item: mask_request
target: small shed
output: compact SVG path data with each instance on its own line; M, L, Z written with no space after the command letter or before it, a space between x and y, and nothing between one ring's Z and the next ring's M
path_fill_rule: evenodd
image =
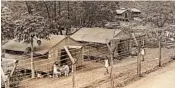
M66 52L64 48L64 46L68 46L71 54L72 54L72 57L76 59L77 63L78 63L77 66L81 66L83 62L82 53L82 48L81 44L77 42L73 39L67 36L61 35L51 35L49 38L49 40L44 39L40 39L41 43L39 45L35 44L34 43L35 47L34 55L35 55L34 59L35 69L41 71L50 71L52 68L53 63L57 62L60 66L65 63L71 65L71 61ZM26 48L30 47L30 45L26 43L18 42L13 40L11 41L10 41L3 46L4 51L5 50L19 52L17 51L24 52L25 52ZM22 64L27 63L31 62L30 61L29 57L27 60L22 60L20 63ZM30 64L29 64L23 67L30 69ZM80 46L80 48L74 47L75 46ZM13 48L14 47L16 48Z
M80 42L80 43L84 44L85 48L84 51L85 49L85 54L88 55L94 56L97 57L104 57L109 55L108 46L107 48L106 43L110 43L107 41L114 39L115 37L115 41L113 41L111 46L113 47L117 47L116 50L116 56L115 54L116 58L119 54L117 53L123 53L125 52L126 54L130 51L129 44L130 42L126 40L124 43L126 44L122 44L121 45L121 41L123 43L124 40L130 37L121 30L119 29L113 29L99 28L95 27L97 28L81 28L79 31L75 32L72 36L71 34L71 38L75 39L75 40ZM121 49L121 47L123 47L122 50ZM118 48L119 46L120 48ZM123 51L124 49L125 51ZM122 52L119 52L120 51Z
M118 20L124 21L128 21L132 20L132 14L130 10L123 8L116 10L116 14L115 18Z
M116 18L117 20L126 21L134 20L134 18L139 17L140 17L141 11L139 9L133 8L125 9L127 8L123 8L116 10Z

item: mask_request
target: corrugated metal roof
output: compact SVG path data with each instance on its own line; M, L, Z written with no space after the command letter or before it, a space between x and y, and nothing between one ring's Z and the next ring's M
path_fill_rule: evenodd
M121 32L121 30L117 29L112 29L98 28L81 28L81 29L72 35L71 38L72 38L78 41L92 42L101 43L107 43L105 42L109 39L112 39L113 37L114 36L115 36Z
M43 39L39 39L41 40L41 44L39 47L36 41L34 41L34 46L36 47L36 51L43 51L48 50L58 43L65 38L66 38L66 36L60 35L52 35L48 38L51 38L49 40ZM14 41L17 39L14 39L8 42L4 45L3 44L2 48L7 50L22 51L26 51L26 48L31 46L30 45L30 44L22 42L20 42Z

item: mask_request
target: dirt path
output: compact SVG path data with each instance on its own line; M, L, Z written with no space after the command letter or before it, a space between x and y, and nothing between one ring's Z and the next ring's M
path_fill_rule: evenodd
M175 88L175 62L174 62L172 63L166 67L150 74L145 77L144 78L129 85L123 88Z
M109 84L109 75L104 75L104 68L103 68L94 69L94 70L78 73L76 75L76 87L79 88L84 88L82 87L90 88L94 87L101 88L106 88L110 87ZM60 88L71 88L72 86L72 79L70 75L69 77L63 78L46 78L42 79L26 80L21 83L22 87L23 88ZM129 57L123 60L119 63L114 65L114 72L113 70L115 77L115 86L121 85L123 81L126 80L131 77L135 75L136 75L136 57L130 58L132 57ZM156 59L154 59L158 57L158 49L148 49L147 52L148 50L146 57L144 58L146 58L144 62L142 62L142 72L144 72L157 66L158 62L158 60ZM170 50L164 49L162 53L163 53L163 57L162 59L163 63L167 62L170 60L169 57L171 54L174 54L174 50Z

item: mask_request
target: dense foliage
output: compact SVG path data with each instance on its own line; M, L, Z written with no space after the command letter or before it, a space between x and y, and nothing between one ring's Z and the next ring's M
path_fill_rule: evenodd
M38 29L33 28L34 30L45 29L42 27L46 27L48 33L61 34L69 34L71 31L71 27L100 27L104 27L105 22L115 22L115 10L119 8L136 8L141 10L142 11L142 15L143 23L148 24L146 23L151 23L153 27L163 27L169 24L175 23L175 2L144 2L118 1L97 1L99 2L91 1L14 1L16 2L10 1L4 1L6 2L2 2L2 18L2 27L1 25L2 31L2 39L9 38L14 38L16 32L24 33L21 31L16 31L14 30L20 26L16 24L16 20L23 22L22 24L26 25L25 21L29 21L26 19L34 20L35 17L43 18L45 26L39 26L42 28L36 28ZM31 26L27 25L27 26L25 26L30 28L35 26ZM33 21L36 22L38 21ZM65 31L66 33L63 32Z

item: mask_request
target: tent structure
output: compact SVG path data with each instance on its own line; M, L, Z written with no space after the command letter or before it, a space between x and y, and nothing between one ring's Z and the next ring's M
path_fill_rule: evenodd
M67 63L71 64L71 60L70 59L65 51L64 46L72 46L68 48L72 54L72 58L73 57L78 60L77 65L78 66L82 65L83 61L82 54L82 48L78 48L76 47L81 46L81 44L77 42L73 39L67 36L61 35L51 35L49 38L49 40L44 39L40 39L41 42L38 46L36 42L34 54L37 55L34 58L35 69L39 71L45 71L43 72L51 71L53 63L57 62L60 66L65 63ZM30 46L30 45L22 43L23 42L17 42L13 40L11 41L10 41L3 46L3 49L13 51L25 51L28 46ZM19 61L19 64L30 63L30 58L26 57L26 59L24 60ZM20 67L21 68L30 69L30 64L27 64ZM8 47L12 47L13 48L10 48Z

